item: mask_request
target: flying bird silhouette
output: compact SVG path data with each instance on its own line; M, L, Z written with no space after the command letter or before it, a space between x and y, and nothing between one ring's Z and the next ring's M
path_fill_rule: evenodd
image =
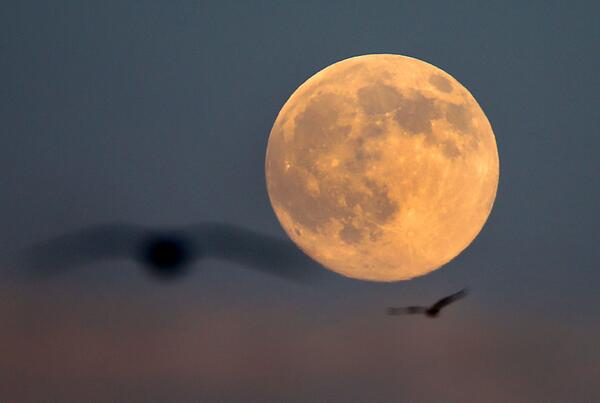
M441 309L460 299L465 297L469 291L466 288L456 293L450 295L439 300L429 307L425 306L391 307L387 308L388 315L418 314L423 314L431 318L434 318L439 316Z
M86 265L97 261L113 259L127 259L136 261L158 278L167 279L176 278L186 273L194 262L201 259L224 259L258 271L288 279L304 281L315 272L316 264L294 244L290 241L263 234L244 228L224 223L207 222L172 230L156 230L133 224L119 223L90 227L56 237L32 246L24 251L18 259L17 265L39 274L59 273L72 268Z

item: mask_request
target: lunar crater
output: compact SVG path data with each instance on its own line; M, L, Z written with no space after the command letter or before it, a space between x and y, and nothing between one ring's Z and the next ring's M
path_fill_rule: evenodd
M457 130L459 134L466 134L470 133L471 127L471 117L466 105L462 104L456 104L448 103L446 106L446 118L451 125Z
M452 85L449 79L448 79L442 75L437 73L435 73L430 76L429 81L430 83L440 91L445 93L449 93L452 92Z
M417 134L423 134L430 135L432 132L432 120L436 118L441 114L433 99L427 97L416 91L410 98L406 98L401 104L399 108L395 111L394 118L397 124L407 133L412 135Z
M357 91L357 95L359 103L363 111L368 115L373 115L384 114L400 107L403 101L403 96L393 87L382 82L378 82L362 88Z

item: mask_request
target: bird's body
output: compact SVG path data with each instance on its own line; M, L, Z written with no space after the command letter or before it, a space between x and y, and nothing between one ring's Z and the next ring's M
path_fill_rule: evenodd
M436 302L432 305L428 307L426 306L418 306L396 307L389 307L387 310L388 315L420 314L422 314L428 317L433 318L438 317L442 309L453 302L466 296L468 291L466 288L462 290L443 298Z
M154 274L162 278L175 278L182 274L187 269L194 254L187 241L177 236L166 234L156 234L149 237L143 242L140 245L137 256L137 260L146 265L149 270Z

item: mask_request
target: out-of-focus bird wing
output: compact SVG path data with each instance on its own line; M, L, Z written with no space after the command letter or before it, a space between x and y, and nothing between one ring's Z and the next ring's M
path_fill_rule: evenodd
M206 222L178 229L152 230L138 225L119 223L90 227L56 237L34 245L23 252L17 259L16 266L28 273L35 272L43 274L55 273L101 260L122 258L131 259L151 267L161 264L160 259L170 261L174 256L153 256L157 244L164 244L160 253L173 253L174 244L182 261L168 270L179 269L195 260L209 258L223 259L239 264L244 267L292 280L303 281L311 279L325 271L320 269L319 265L306 255L290 240L271 236L230 224Z
M245 228L229 224L208 222L186 227L178 233L184 238L190 240L195 258L214 258L226 260L239 264L244 267L254 269L269 274L297 280L306 280L320 271L319 265L305 254L290 240L259 233Z
M427 307L419 306L409 306L405 307L391 307L387 308L387 311L388 315L394 315L415 314L422 314L426 313L428 309Z
M460 299L465 297L467 295L468 291L467 289L463 289L463 290L445 297L434 303L430 309L433 311L438 311L442 309L444 307Z
M134 224L117 223L91 227L64 234L33 245L22 252L17 258L17 264L26 269L33 270L41 274L48 274L91 263L100 260L118 258L135 258L140 244L148 232L145 228Z

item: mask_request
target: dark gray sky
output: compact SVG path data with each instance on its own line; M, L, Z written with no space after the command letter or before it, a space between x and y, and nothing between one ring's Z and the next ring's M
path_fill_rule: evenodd
M0 173L1 250L7 254L49 237L85 226L117 221L163 226L188 224L206 220L226 221L285 238L270 207L264 184L264 156L270 128L287 97L313 73L341 59L368 53L397 53L422 59L450 73L472 92L491 121L499 149L501 176L495 207L480 236L464 253L441 270L413 281L390 284L365 283L331 275L314 286L299 286L221 262L202 262L191 276L173 284L157 284L132 263L114 262L85 267L49 281L17 284L2 274L0 313L0 377L0 390L9 398L30 402L45 397L61 400L118 399L141 401L157 399L234 401L265 400L389 401L401 398L422 401L590 401L599 399L600 354L592 341L600 336L597 283L600 279L599 216L600 195L599 74L600 68L598 6L593 2L402 2L398 1L208 2L13 2L0 5ZM474 293L437 321L384 317L383 308L389 305L426 302L469 284Z

